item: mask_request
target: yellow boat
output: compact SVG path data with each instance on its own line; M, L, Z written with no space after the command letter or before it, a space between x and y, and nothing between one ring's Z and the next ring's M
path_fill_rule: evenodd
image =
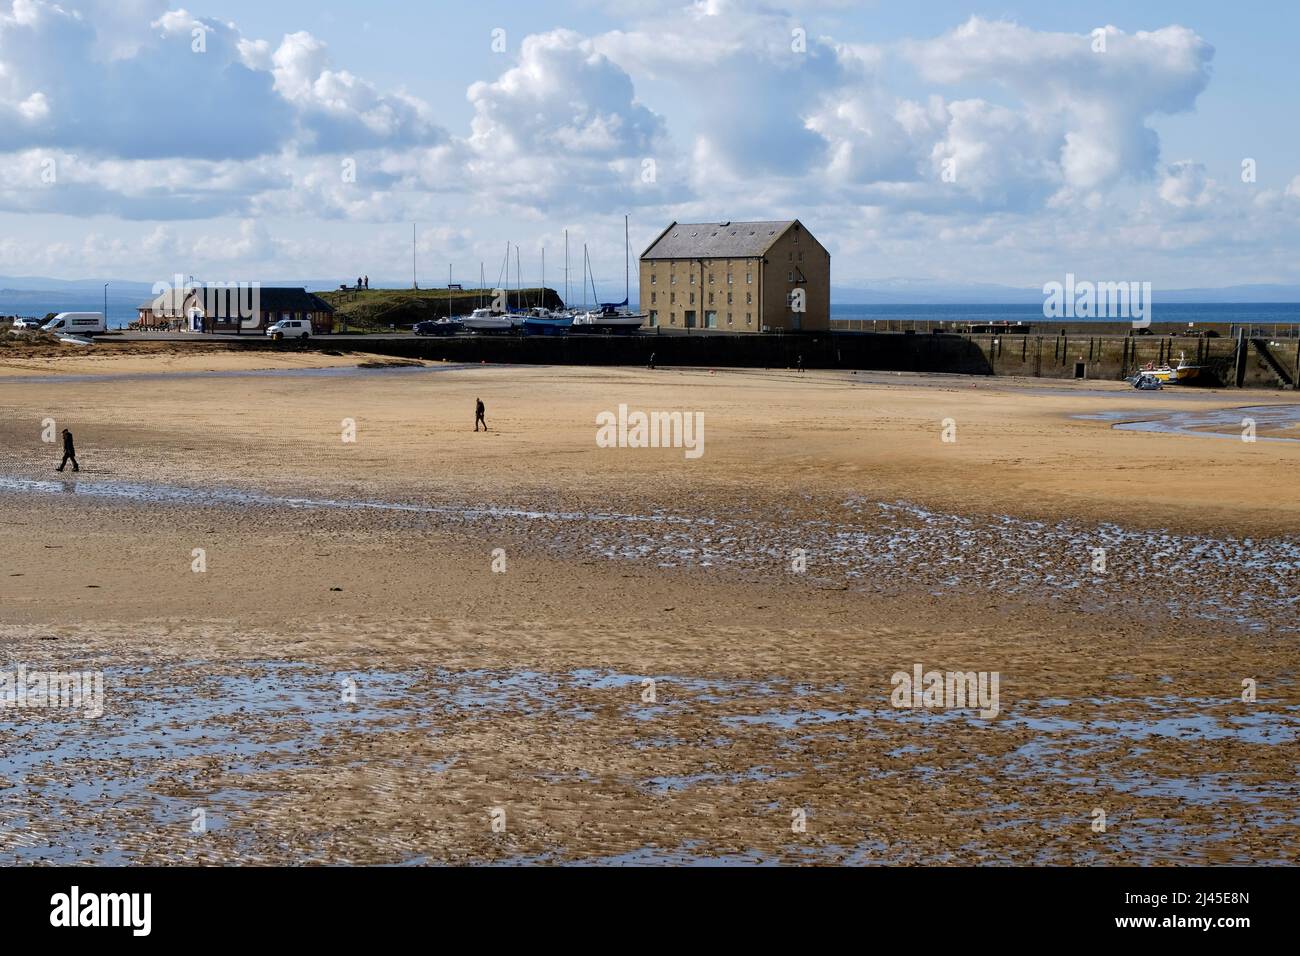
M1179 365L1173 370L1169 380L1180 384L1189 382L1199 377L1203 367L1194 365L1190 365L1186 362L1185 353L1180 353L1180 358Z

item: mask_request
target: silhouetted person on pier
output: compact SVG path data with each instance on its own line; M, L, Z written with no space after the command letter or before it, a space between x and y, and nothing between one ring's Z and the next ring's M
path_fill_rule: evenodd
M79 465L76 459L75 450L72 433L67 429L62 430L63 446L63 458L56 471L63 472L68 461L72 462L74 472L79 472Z
M364 287L367 291L369 288L369 282L368 275L364 277Z
M480 422L483 426L483 432L488 430L485 419L485 407L481 399L476 399L476 410L475 431L478 432Z
M358 277L356 285L357 290L361 290L363 287L363 282L362 277Z

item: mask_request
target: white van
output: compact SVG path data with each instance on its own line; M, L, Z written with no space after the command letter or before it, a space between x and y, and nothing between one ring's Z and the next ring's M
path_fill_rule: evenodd
M106 332L106 323L103 313L77 312L67 312L56 315L42 326L42 331L64 334L81 335L88 335Z
M266 331L266 335L276 340L290 338L309 338L312 331L312 322L308 319L283 319L272 324Z

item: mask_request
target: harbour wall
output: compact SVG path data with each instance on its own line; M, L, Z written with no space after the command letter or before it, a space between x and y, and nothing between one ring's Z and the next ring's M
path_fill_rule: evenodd
M355 348L401 357L462 362L575 365L647 365L650 361L669 366L847 369L1023 376L1065 379L1122 380L1144 366L1177 365L1181 359L1203 368L1205 384L1254 387L1294 387L1300 356L1300 339L1278 340L1195 336L956 334L821 332L783 335L725 334L649 334L623 335L396 337L368 339ZM309 348L347 348L347 335L314 339Z

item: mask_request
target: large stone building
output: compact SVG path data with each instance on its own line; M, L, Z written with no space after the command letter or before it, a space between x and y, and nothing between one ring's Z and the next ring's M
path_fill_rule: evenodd
M649 314L643 327L670 329L705 329L736 332L829 330L830 254L798 220L757 222L673 223L645 250L640 259L640 310Z

